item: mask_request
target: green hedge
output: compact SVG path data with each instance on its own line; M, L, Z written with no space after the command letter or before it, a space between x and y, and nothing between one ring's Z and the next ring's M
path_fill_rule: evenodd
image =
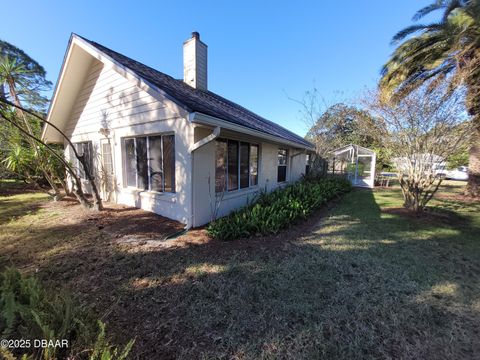
M351 190L351 185L349 181L343 178L327 177L316 180L303 180L287 187L263 194L252 204L213 222L208 225L207 230L210 236L217 239L230 240L251 236L273 234L277 233L282 229L289 226L294 221L298 219L305 219L314 211L336 196Z

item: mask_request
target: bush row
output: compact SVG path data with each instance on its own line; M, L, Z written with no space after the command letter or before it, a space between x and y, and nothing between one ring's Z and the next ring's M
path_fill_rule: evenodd
M321 179L311 180L302 180L296 183L269 193L262 193L255 202L223 218L218 219L210 224L207 228L209 235L216 239L229 240L251 236L273 234L288 226L298 219L306 219L311 213L336 196L351 190L351 185L349 181L343 178L331 177L326 177Z

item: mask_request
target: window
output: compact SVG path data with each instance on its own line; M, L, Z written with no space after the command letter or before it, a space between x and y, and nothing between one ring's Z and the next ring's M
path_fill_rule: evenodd
M228 191L237 190L238 188L238 142L234 141L228 141L227 162L228 166L227 167L228 172L227 179L227 187Z
M113 166L113 162L110 142L101 144L102 154L102 165L103 179L104 187L105 191L109 192L113 190L113 177L114 171Z
M251 186L258 185L258 149L259 149L258 145L251 145L250 148L250 184Z
M284 182L286 181L287 167L287 150L285 149L279 149L278 152L278 163L277 178L277 182Z
M136 138L136 161L137 167L136 165L137 173L137 188L144 190L148 190L148 172L147 149L147 138L144 137L140 138Z
M77 152L79 156L84 156L85 165L89 174L93 175L93 147L91 141L84 142L74 143ZM88 179L84 168L78 159L75 159L77 170L77 174L80 178L84 179Z
M240 142L232 140L218 139L216 142L216 167L215 192L232 191L258 185L258 145L254 145L246 142Z
M124 153L125 153L124 157L125 163L124 167L125 171L125 186L136 187L136 164L135 139L125 139L124 144Z
M215 189L216 193L226 191L227 166L227 141L222 139L216 141L216 170Z
M168 136L162 136L163 142L163 147L164 181L164 191L169 192L175 192L175 143L173 134Z
M312 155L308 154L306 156L306 165L305 174L308 175L310 171L311 165L311 156Z
M153 191L163 191L164 175L162 169L163 158L162 145L162 137L160 136L149 137L149 149L150 171L150 189Z
M250 157L249 155L250 151L250 147L248 143L246 143L242 142L241 144L240 142L240 188L245 188L249 187L249 180L250 182L249 175L249 165Z
M125 176L124 186L129 187L134 187L138 189L160 192L175 192L175 166L174 135L159 135L146 137L125 138L123 142Z

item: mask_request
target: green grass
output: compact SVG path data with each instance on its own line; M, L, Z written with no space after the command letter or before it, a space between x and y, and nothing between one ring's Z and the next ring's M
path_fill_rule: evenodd
M87 241L82 249L67 247L45 257L45 249L30 244L32 251L44 255L31 257L41 276L78 292L78 297L95 305L98 310L107 313L106 320L118 338L128 340L135 333L137 338L133 353L141 358L169 358L299 359L304 358L353 359L403 358L428 359L474 359L480 352L478 337L480 330L480 204L463 202L451 196L461 192L463 183L448 182L444 185L424 219L408 216L400 210L402 199L399 189L357 190L348 194L304 236L291 231L266 239L249 239L227 243L214 241L198 245L186 245L164 249L156 248L105 246L89 253ZM51 229L57 216L40 212L19 216L17 208L15 221L9 223L13 232L18 232L33 221L60 246L59 234ZM83 236L64 227L62 235L67 243L77 244ZM39 231L33 235L23 232L23 247L41 239ZM9 253L10 261L21 263L21 250L19 255ZM0 235L0 256L5 255L3 245L7 240ZM81 229L91 236L88 225ZM91 245L99 242L98 238L93 238Z

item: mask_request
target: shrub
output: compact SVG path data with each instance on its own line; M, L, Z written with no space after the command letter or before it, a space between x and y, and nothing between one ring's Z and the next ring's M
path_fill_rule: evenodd
M0 338L12 340L30 340L33 344L33 340L68 340L68 347L39 347L29 346L17 349L2 348L0 354L5 358L14 359L18 356L23 359L36 359L51 360L68 358L73 359L125 359L133 344L133 340L129 342L123 351L119 351L116 347L109 345L105 338L105 325L100 321L96 322L86 310L77 305L67 293L57 291L54 293L45 289L35 277L22 275L19 271L13 268L8 268L0 274Z
M327 177L310 181L306 179L270 193L262 193L255 202L223 218L218 219L210 224L207 228L209 235L217 239L228 240L257 235L275 234L298 219L306 219L314 210L319 208L334 197L351 190L351 185L349 181L343 178L331 177Z

